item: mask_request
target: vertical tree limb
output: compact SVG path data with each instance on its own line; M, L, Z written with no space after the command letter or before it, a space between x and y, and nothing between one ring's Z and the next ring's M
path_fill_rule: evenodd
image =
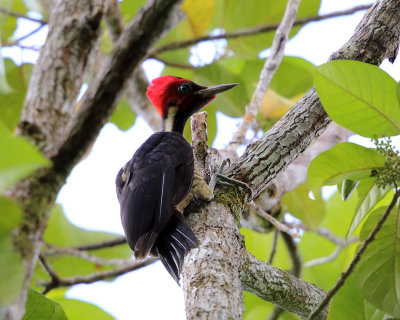
M19 126L19 133L31 139L40 149L47 156L53 152L56 143L65 135L65 128L72 117L74 112L75 101L88 70L92 54L95 50L100 32L100 25L103 9L103 0L78 1L77 0L56 1L49 19L49 34L33 71L23 109ZM6 319L20 319L24 313L24 308L31 277L33 273L40 248L41 239L48 213L57 193L47 193L53 186L53 180L48 181L47 186L43 186L40 178L37 177L20 182L10 191L8 195L18 200L24 209L24 219L15 243L23 258L26 271L22 292L17 299L6 311Z

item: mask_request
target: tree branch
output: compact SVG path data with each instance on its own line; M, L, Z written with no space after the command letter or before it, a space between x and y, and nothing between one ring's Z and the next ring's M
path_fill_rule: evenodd
M130 259L106 259L90 254L83 250L78 250L71 248L62 248L47 244L46 247L46 251L41 254L44 256L48 256L67 255L74 256L79 258L93 263L99 265L122 266L130 263Z
M304 318L310 313L310 311L316 308L326 295L324 291L312 284L299 279L291 274L276 268L264 262L258 260L249 253L243 253L245 261L243 263L240 270L240 279L245 290L259 297L276 305L285 310L296 314ZM325 308L318 318L322 320L326 318L328 310Z
M324 133L311 145L294 161L282 172L268 184L263 192L254 200L256 204L266 212L276 218L275 213L281 213L281 197L286 193L294 189L298 186L306 182L308 166L313 159L319 154L331 148L338 143L346 141L353 133L335 123L330 123ZM245 227L258 232L270 232L270 224L260 216L258 212L247 206L245 210L245 214L242 214L241 222Z
M300 278L302 269L302 260L297 244L292 237L288 234L284 232L281 232L282 237L286 246L290 258L292 262L291 274L298 278ZM277 306L275 306L268 318L268 320L277 320L284 312L284 310Z
M76 247L72 247L72 249L79 250L96 250L100 249L107 248L119 245L124 244L127 242L125 237L119 237L114 239L106 241L90 244L75 246Z
M295 104L287 114L283 117L266 133L256 142L248 146L244 154L235 165L231 167L228 175L248 184L253 190L253 195L257 196L277 174L284 171L289 164L293 161L323 132L330 121L319 100L315 88L311 88L300 101ZM380 64L384 58L389 58L392 62L397 54L400 36L400 3L395 0L382 0L373 5L367 12L349 41L337 52L332 55L330 59L350 59L362 61L374 64Z
M396 203L400 195L400 190L396 190L396 192L392 199L392 200L382 216L377 223L368 236L357 251L353 259L345 272L341 274L337 282L331 289L320 303L310 314L307 319L310 320L319 319L319 314L320 316L322 310L324 310L329 303L332 298L337 292L344 284L347 278L349 277L360 260L362 255L369 245L375 238L376 235L382 227L384 223L390 214Z
M44 24L43 24L41 25L40 25L36 28L24 35L19 38L14 40L10 42L6 42L5 45L6 46L10 46L19 45L19 42L28 38L32 36L36 33L40 31L44 26Z
M283 57L285 47L289 37L289 34L295 20L300 2L300 0L288 0L285 12L282 20L277 29L271 48L270 56L267 58L263 68L261 71L259 80L251 101L245 108L245 113L239 126L227 148L230 150L236 150L244 142L245 136L248 130L252 125L257 115L266 92L274 75L278 69Z
M157 258L148 258L142 261L135 261L131 263L118 268L113 269L94 273L88 275L71 277L61 278L59 277L55 278L51 275L52 279L49 281L40 281L37 285L45 287L44 294L49 292L50 290L61 287L67 287L78 284L87 284L92 283L98 281L116 277L138 269L142 268L151 264L158 260Z
M176 50L191 46L203 41L209 41L221 39L232 39L240 37L256 35L262 33L273 31L277 29L279 25L275 23L256 27L247 28L212 36L210 35L200 37L184 41L170 43L159 47L153 50L149 55L157 55L163 52L167 51ZM323 15L319 15L311 17L308 17L296 20L293 24L294 26L298 26L306 24L310 22L323 20L341 16L350 15L356 12L368 9L372 4L356 6L352 8Z
M49 23L45 20L41 19L36 19L20 13L9 10L5 8L0 7L0 13L4 13L4 14L18 18L22 18L30 21L39 23L43 25Z

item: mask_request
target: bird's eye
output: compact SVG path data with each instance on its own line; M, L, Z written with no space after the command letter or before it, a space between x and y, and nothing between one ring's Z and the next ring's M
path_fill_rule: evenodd
M178 92L183 95L186 95L190 93L192 88L190 84L188 83L183 83L178 86Z

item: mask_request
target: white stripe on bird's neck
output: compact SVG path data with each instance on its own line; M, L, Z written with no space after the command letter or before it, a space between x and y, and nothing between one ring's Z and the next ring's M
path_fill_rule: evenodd
M170 132L173 131L173 127L175 119L176 114L178 110L178 107L176 106L172 106L168 108L168 113L166 119L164 119L162 126L162 130Z

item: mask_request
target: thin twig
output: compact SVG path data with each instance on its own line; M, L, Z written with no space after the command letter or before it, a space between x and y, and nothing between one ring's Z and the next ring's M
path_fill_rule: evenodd
M149 265L153 263L159 259L151 257L146 259L142 261L135 261L129 265L128 265L110 270L102 271L87 275L71 277L62 278L58 278L58 283L52 283L52 281L42 281L38 282L38 286L45 286L46 293L53 289L60 287L66 287L74 285L83 283L87 284L106 279L113 278L138 269Z
M21 37L10 42L5 43L5 46L11 46L18 45L19 42L25 39L30 37L39 31L45 26L43 25L41 25L34 29L30 32L22 36Z
M78 250L71 248L62 248L46 244L47 249L43 254L47 256L70 255L93 263L99 265L106 265L121 266L125 265L130 264L131 260L129 259L107 259L96 256L82 250Z
M302 259L296 242L295 242L293 237L289 234L285 232L281 232L282 236L283 239L288 251L292 264L292 268L290 272L295 276L299 278L300 278L302 270Z
M230 143L227 148L229 151L236 151L239 146L244 142L245 136L248 130L252 125L257 115L262 103L263 98L267 90L274 75L279 67L284 55L284 49L289 37L289 34L295 20L300 2L300 0L288 0L284 16L276 32L271 48L270 56L268 57L260 74L260 78L250 103L245 108L245 114Z
M215 35L209 35L196 38L184 41L170 43L159 47L155 49L151 52L151 55L156 55L166 51L176 50L191 46L203 41L209 41L221 39L232 39L245 36L250 36L268 32L276 30L280 24L268 24L261 26L241 29L223 34ZM356 6L352 8L327 14L308 17L296 20L293 24L295 26L303 25L310 22L319 21L336 17L348 15L352 14L356 12L368 9L372 4Z
M333 252L330 255L323 257L313 259L304 263L304 267L307 268L309 268L318 265L324 264L332 261L336 259L339 255L343 249L345 247L339 246L337 246Z
M41 264L45 270L50 276L52 278L58 279L59 278L58 276L53 268L47 260L43 255L44 254L40 254L39 256L39 260Z
M345 272L341 274L337 282L327 294L326 296L315 310L311 312L307 319L310 320L316 319L319 314L329 303L332 298L337 292L344 284L346 280L350 275L359 261L362 255L368 246L374 239L376 235L379 231L388 217L391 211L396 204L397 200L400 195L400 190L397 190L390 204L386 209L384 213L366 239L365 239L355 255L349 266Z
M359 241L358 237L351 237L347 240L336 235L331 232L330 230L320 227L316 229L313 229L303 223L293 223L285 222L285 225L289 227L291 229L301 229L305 231L311 232L321 236L335 244L339 246L345 247L351 244Z
M126 243L126 238L121 236L121 237L116 238L111 240L105 241L100 242L91 244L81 245L77 246L71 248L73 249L78 250L96 250L101 249L108 248Z
M279 231L277 230L275 230L274 234L273 243L271 251L270 256L268 263L271 264L272 264L274 256L275 256L276 251L277 247L278 237Z
M60 281L60 279L53 268L50 264L42 254L39 254L39 260L41 264L45 270L49 275L51 278L51 279L45 287L42 292L43 296L45 294L53 288L58 286Z
M18 18L22 18L30 21L39 23L42 25L49 23L46 20L33 18L20 13L15 12L2 7L0 7L0 13L4 13L4 14Z
M291 229L284 224L279 221L266 212L260 207L252 201L248 204L258 211L258 215L265 219L273 225L280 231L285 232L289 234L294 238L296 238L299 236L298 235L294 233Z
M356 237L352 237L344 244L346 245L338 245L335 249L330 255L323 257L313 259L308 261L304 263L304 267L309 268L314 266L323 264L328 263L334 260L338 257L342 250L351 244L358 242L360 240Z

